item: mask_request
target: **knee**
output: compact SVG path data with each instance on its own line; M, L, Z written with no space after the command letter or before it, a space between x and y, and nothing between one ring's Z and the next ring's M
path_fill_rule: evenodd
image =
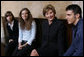
M32 49L31 55L34 55L36 52L35 48L33 51Z
M39 56L36 50L35 49L33 50L32 51L30 56Z

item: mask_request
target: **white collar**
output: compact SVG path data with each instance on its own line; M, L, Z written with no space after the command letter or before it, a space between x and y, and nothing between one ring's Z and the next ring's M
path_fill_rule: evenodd
M8 26L10 26L11 30L13 30L14 20L13 20L11 24L9 23L8 22Z

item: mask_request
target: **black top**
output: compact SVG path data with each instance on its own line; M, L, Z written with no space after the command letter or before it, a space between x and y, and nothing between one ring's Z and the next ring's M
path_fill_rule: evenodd
M55 18L52 23L53 24L49 25L48 20L44 20L42 24L42 43L41 47L37 50L40 56L59 56L63 55L65 48L66 50L65 44L67 43L63 42L66 40L63 38L67 38L64 36L66 35L65 28L65 27L62 21L61 21L56 18Z
M7 27L8 35L8 41L9 39L13 39L13 40L18 42L18 36L19 32L18 27L18 21L14 19L13 31L12 29L11 31L10 25L9 27L7 23Z

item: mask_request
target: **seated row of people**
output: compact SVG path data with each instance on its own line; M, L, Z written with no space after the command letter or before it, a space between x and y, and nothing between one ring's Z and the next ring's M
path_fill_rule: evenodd
M80 19L81 17L80 18L81 13L80 12L79 13L80 9L76 14L73 8L76 7L79 9L80 7L77 5L69 5L66 10L67 14L66 12L66 17L68 21L69 24L75 24L73 25L79 24L81 26L80 29L78 28L79 31L77 31L81 33L76 33L74 37L73 41L70 48L69 49L65 54L65 52L67 48L66 33L65 27L63 22L59 20L58 19L55 15L56 15L56 11L54 7L50 4L46 6L45 6L43 10L43 14L46 19L46 21L45 19L42 23L42 35L41 46L38 48L36 48L32 47L32 43L35 39L37 27L36 28L36 23L29 9L28 8L24 8L20 11L19 18L20 16L19 21L19 22L15 19L13 13L11 11L7 11L5 15L6 25L8 33L8 44L6 46L5 51L5 55L8 56L69 56L67 55L72 56L74 56L79 55L77 56L83 55L83 44L82 46L83 42L83 34L82 19ZM71 18L74 20L70 21L69 16L70 18L70 13L72 12L74 18ZM76 21L76 24L73 23L75 23ZM72 23L70 23L71 21ZM77 51L76 49L77 47Z

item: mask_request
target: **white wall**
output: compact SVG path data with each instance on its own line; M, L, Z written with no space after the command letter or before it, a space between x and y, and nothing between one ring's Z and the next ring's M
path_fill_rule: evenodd
M55 7L57 14L55 15L59 18L64 18L65 16L65 7L70 4L71 4L71 1L1 1L1 16L4 16L5 12L9 10L12 11L15 17L18 17L20 10L25 7L29 9L31 12L33 16L33 17L38 18L44 17L43 16L42 11L45 5L46 7L47 4L51 4Z
M5 44L5 39L4 32L3 28L2 19L1 17L1 43Z

